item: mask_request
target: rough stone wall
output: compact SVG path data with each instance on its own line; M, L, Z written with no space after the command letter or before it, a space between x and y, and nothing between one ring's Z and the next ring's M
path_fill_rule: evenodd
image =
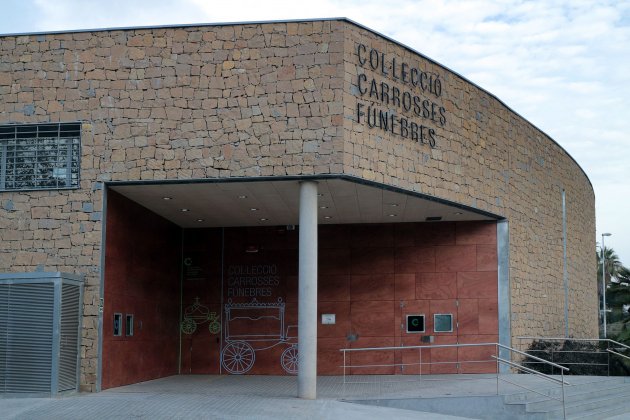
M594 196L586 177L560 147L492 97L453 74L403 48L347 21L321 21L298 23L279 23L103 31L0 37L0 124L82 121L81 188L67 191L0 192L0 272L44 270L69 272L86 275L81 385L85 391L96 388L98 302L100 281L102 193L103 181L344 173L426 193L505 216L510 221L510 266L513 334L559 334L563 323L561 190L567 191L569 279L571 286L571 334L578 336L597 335L597 305L594 256ZM436 130L436 148L356 123L357 78L362 69L357 65L356 46L358 42L440 75L443 94L434 101L445 109L446 125L426 124Z
M345 137L343 162L345 173L409 189L460 203L505 217L509 222L510 248L511 316L513 336L564 336L564 297L562 219L562 189L566 194L567 220L567 256L569 288L569 335L577 337L597 337L597 315L596 268L594 263L595 237L594 193L589 181L579 167L556 143L493 97L450 71L398 45L362 28L348 24L345 32L344 119ZM442 107L446 122L442 125L438 116L432 119L430 104L428 117L424 117L422 104L418 115L412 106L407 109L402 101L404 91L435 104L435 109ZM441 80L441 96L412 84L411 67L424 71ZM401 117L407 120L408 131L412 121L424 126L424 145L402 129ZM386 131L378 111L396 114L393 130L391 119ZM368 107L377 108L376 119L368 120ZM427 140L429 129L434 129L435 148ZM401 103L394 100L396 87ZM407 75L403 82L403 61Z
M145 180L284 175L341 172L342 128L343 23L334 21L104 31L0 37L0 124L83 121L81 173L81 188L73 191L0 192L0 272L56 270L86 275L81 385L85 391L96 389L98 304L100 280L102 182L113 180Z

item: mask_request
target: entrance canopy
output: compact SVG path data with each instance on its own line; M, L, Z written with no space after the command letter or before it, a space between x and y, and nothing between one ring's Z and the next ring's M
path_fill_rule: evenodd
M183 228L292 225L298 224L299 214L299 195L300 181L310 180L318 182L318 224L378 223L400 223L407 222L496 220L500 217L481 210L429 196L348 176L325 176L321 177L262 177L180 181L159 181L124 183L110 183L110 188Z
M473 300L466 316L476 319L475 328L463 332L476 336L482 333L497 341L497 322L496 215L426 195L347 176L325 176L246 178L108 183L112 196L107 200L108 252L105 284L110 286L105 318L130 313L144 318L146 326L164 324L177 317L177 307L172 298L179 286L180 302L202 302L208 313L223 314L222 327L202 336L180 337L190 350L185 364L192 370L194 356L201 366L237 374L281 369L298 375L298 397L316 399L317 351L334 361L348 341L363 338L359 345L370 346L402 340L399 320L410 311L428 314L428 325L450 341L462 332L453 328L458 311L454 303L460 294ZM340 321L325 331L326 338L318 348L319 323L318 310L318 305ZM236 231L257 231L258 240L270 242L269 252L249 251L247 240ZM395 246L393 224L409 222L398 231L410 232L404 246ZM450 327L435 327L430 314L449 315ZM403 298L408 307L395 315L391 302ZM124 345L113 332L107 351ZM318 231L323 232L326 244L319 259ZM177 348L171 335L153 342L156 346L170 338L172 350ZM339 367L338 359L332 365L323 363L322 372ZM185 257L183 276L178 276L181 256ZM162 367L167 357L147 366ZM111 377L122 363L112 362ZM281 229L273 227L299 225L299 229ZM246 311L232 318L232 309ZM457 232L467 240L458 245ZM418 336L408 336L407 341L416 343ZM257 322L278 319L279 324ZM479 324L481 317L492 321ZM146 306L160 310L146 312ZM183 365L180 352L179 370ZM341 224L354 224L342 229Z

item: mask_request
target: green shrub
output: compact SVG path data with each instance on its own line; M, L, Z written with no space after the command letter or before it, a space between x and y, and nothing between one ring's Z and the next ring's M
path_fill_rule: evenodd
M564 371L566 375L584 375L607 376L610 368L610 376L625 376L630 375L630 365L627 360L606 352L607 342L596 343L570 340L560 341L535 340L530 346L526 352L537 357L569 368L568 372ZM523 362L524 366L542 373L555 375L560 374L560 370L549 365L538 361L530 357L526 357Z

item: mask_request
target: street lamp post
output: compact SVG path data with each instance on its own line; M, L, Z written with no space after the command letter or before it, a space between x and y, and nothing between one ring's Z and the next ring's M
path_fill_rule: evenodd
M606 275L605 262L606 257L605 256L605 251L604 238L611 235L611 233L602 233L602 305L603 327L603 338L607 338L607 324L606 301L606 284L605 279Z

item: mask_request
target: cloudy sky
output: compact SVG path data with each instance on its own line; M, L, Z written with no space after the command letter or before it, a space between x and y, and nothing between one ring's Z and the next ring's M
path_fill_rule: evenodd
M315 1L241 0L222 1L216 0L3 0L0 18L0 33L6 33L148 25L250 21L334 17L346 17L395 39L438 61L489 91L552 137L571 154L587 173L595 189L597 216L597 242L602 232L612 232L605 245L614 248L624 264L630 267L630 112L630 2L606 0L549 0L541 1L497 0L396 0L319 0Z

